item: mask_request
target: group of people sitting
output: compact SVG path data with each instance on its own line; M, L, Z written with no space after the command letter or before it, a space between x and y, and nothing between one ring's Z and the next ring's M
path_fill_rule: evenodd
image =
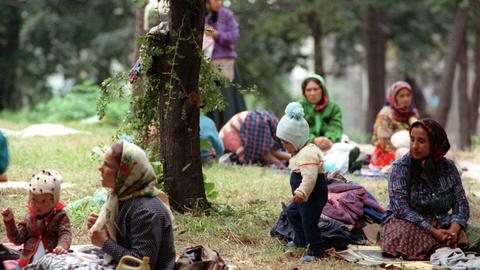
M272 113L264 110L251 110L237 113L219 130L219 136L216 136L216 129L214 124L205 125L208 119L200 119L201 131L208 132L208 137L204 136L214 147L215 151L210 151L211 156L221 156L225 150L230 155L230 159L240 164L274 165L280 168L285 168L290 155L282 146L275 134L279 119ZM388 92L385 105L378 114L374 125L372 140L374 150L370 157L360 163L355 163L358 153L348 164L350 172L360 169L364 163L370 163L370 167L379 170L383 169L387 170L393 161L404 155L408 150L409 137L408 130L411 124L419 119L419 115L413 104L413 95L411 86L407 82L399 81L391 85L391 90ZM329 98L327 86L323 77L316 73L307 77L301 85L303 97L299 103L301 104L309 127L308 141L317 146L323 154L327 166L340 156L331 154L339 150L345 152L347 161L351 151L355 148L355 144L341 144L343 132L342 115L340 106ZM204 151L204 158L209 155Z

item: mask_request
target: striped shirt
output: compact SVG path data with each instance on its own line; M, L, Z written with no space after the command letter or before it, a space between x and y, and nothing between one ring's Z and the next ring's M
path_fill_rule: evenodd
M117 243L109 239L103 245L102 250L111 256L117 262L125 255L133 256L141 259L145 256L150 257L150 265L152 270L173 270L175 261L175 253L172 223L167 210L158 198L138 197L126 200L120 206L119 212L116 220L117 236Z
M429 216L438 220L442 226L448 227L453 221L465 227L469 218L469 205L462 184L460 176L453 162L444 158L439 162L438 169L441 175L432 181L432 188L428 185L423 177L409 188L407 180L411 163L411 159L409 153L405 156L393 163L389 177L388 189L390 202L385 215L385 222L389 220L391 216L408 221L426 230L432 229L432 224L425 219L425 216Z

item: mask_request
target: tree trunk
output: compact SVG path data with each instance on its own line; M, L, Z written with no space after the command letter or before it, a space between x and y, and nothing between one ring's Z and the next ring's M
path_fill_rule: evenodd
M135 52L134 54L133 65L138 58L139 58L140 54L140 45L137 39L139 36L143 36L146 33L144 25L145 12L145 8L148 1L146 1L145 5L144 5L136 10L135 23Z
M421 118L426 118L431 116L427 113L426 106L427 108L425 97L422 90L416 80L408 75L406 75L405 78L405 82L409 83L411 85L413 92L413 101L415 106L418 110Z
M475 69L474 73L475 79L472 90L471 107L471 115L470 134L476 134L479 111L480 95L480 0L474 1L475 23L475 51L474 53Z
M200 99L198 85L201 55L195 44L202 44L204 23L205 1L173 0L170 4L170 30L166 36L165 44L159 44L159 48L164 48L163 54L155 56L151 72L147 73L147 78L155 84L155 88L160 92L159 99L159 150L162 163L165 185L172 207L181 213L197 207L203 208L208 205L205 193L200 155L199 128Z
M0 9L0 25L5 26L6 27L0 27L0 104L0 111L6 109L17 110L21 105L16 80L16 76L18 61L19 34L22 21L19 7L12 5L3 5Z
M446 126L447 119L451 104L452 94L452 86L454 77L455 65L457 61L457 58L465 32L468 15L468 8L459 6L457 9L453 28L449 36L449 42L446 63L441 81L440 102L436 115L437 120L442 126Z
M459 113L459 130L460 128L459 147L462 149L466 149L470 144L470 130L469 126L471 122L470 108L470 104L468 96L468 52L467 43L465 35L464 35L458 57L459 71L459 75L457 83L459 100L458 99Z
M369 89L367 118L365 122L365 128L366 132L371 132L375 119L376 115L383 105L384 100L385 78L386 73L385 69L386 51L386 45L388 38L387 17L385 12L380 10L374 10L370 8L366 8L363 13L363 30L366 53L366 61L368 76L368 83Z
M310 11L308 14L308 22L309 28L314 40L314 51L315 73L320 75L325 76L325 72L323 64L322 45L322 40L323 36L321 22L318 16L315 11Z

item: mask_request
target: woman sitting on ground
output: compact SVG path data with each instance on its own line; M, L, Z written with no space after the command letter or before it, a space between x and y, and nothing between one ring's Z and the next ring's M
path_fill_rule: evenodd
M243 111L233 116L221 129L219 133L225 147L225 152L231 152L234 160L241 164L253 164L268 165L273 164L280 168L286 168L284 161L290 159L290 154L283 150L281 142L276 136L276 129L278 122L278 118L270 112L259 110L254 110L250 111Z
M380 111L377 115L373 130L373 136L372 141L375 146L375 149L370 162L371 165L380 169L391 164L396 158L397 149L392 144L391 139L394 134L403 130L408 130L411 124L416 121L419 117L418 111L413 106L412 97L413 95L411 86L407 83L402 81L397 81L391 86L391 90L387 94L385 106ZM397 157L400 157L408 151L408 147L407 145L407 150L397 154ZM408 136L406 139L408 145Z
M169 209L158 197L159 191L155 188L156 178L152 167L148 160L144 151L137 145L123 141L113 145L105 157L103 163L99 169L101 175L102 186L112 190L99 216L93 212L88 218L87 226L90 230L90 236L92 244L101 248L106 254L110 255L114 262L118 262L123 256L128 255L138 258L149 257L151 269L173 269L175 260L175 254L171 213Z
M342 114L339 106L330 100L324 78L316 73L307 77L302 83L302 92L304 99L300 101L305 112L305 120L308 122L310 129L308 141L316 145L323 151L329 150L334 143L340 142L343 133Z
M380 246L385 255L413 260L428 260L430 255L440 246L458 246L465 235L465 230L469 216L469 205L462 184L460 176L453 162L444 157L450 147L447 136L443 128L436 121L429 119L424 119L413 123L409 131L410 135L410 152L392 164L391 171L388 182L388 189L390 202L386 212L381 234Z

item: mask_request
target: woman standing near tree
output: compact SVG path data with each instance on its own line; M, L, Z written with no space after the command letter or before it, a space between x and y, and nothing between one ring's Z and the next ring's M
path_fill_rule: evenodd
M223 0L207 0L207 6L208 12L205 21L205 35L213 38L213 50L210 62L221 70L225 77L233 81L234 85L228 86L221 90L227 105L223 111L215 111L208 113L208 116L213 119L219 129L234 115L246 109L244 98L238 91L235 86L240 84L240 78L235 66L237 55L235 44L239 37L239 27L232 11L222 6Z

